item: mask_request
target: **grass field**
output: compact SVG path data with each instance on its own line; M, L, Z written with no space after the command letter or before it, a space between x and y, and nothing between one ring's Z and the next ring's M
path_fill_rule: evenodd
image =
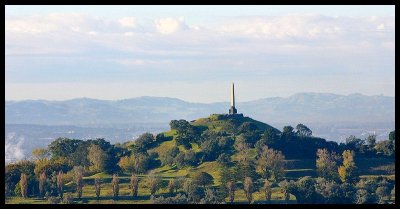
M150 190L147 185L145 180L140 181L139 186L139 193L138 197L134 199L130 194L129 185L129 177L120 177L120 186L119 197L117 201L113 200L111 184L109 180L110 176L105 176L104 182L101 189L101 197L97 201L93 184L93 180L96 175L89 177L85 177L84 182L85 184L83 188L83 196L79 201L72 185L66 186L64 195L72 194L75 203L96 204L146 204L151 203L150 198ZM36 198L29 198L25 199L20 197L6 198L6 204L48 204L48 201ZM295 199L292 195L289 201L283 200L283 195L278 187L273 188L272 201L271 203L279 204L290 203L295 203ZM238 189L235 194L235 199L234 203L247 203L243 189ZM254 203L265 203L264 194L258 191L258 192L253 193ZM170 196L166 187L165 187L157 191L156 195ZM169 178L164 177L162 181L168 181ZM205 168L197 168L200 170ZM141 176L142 180L145 176ZM182 193L182 190L177 191Z
M75 203L100 204L146 204L151 203L150 198L150 192L146 179L148 175L137 175L140 180L139 185L139 196L135 199L131 198L129 187L130 174L123 174L119 175L120 183L120 188L119 199L116 201L113 200L111 183L112 175L102 173L98 173L93 175L84 177L83 198L79 201L75 192L75 184L72 182L67 182L65 186L65 194L72 194ZM172 178L181 177L187 177L196 172L203 171L208 173L214 177L214 186L220 185L220 167L216 161L211 162L206 162L197 167L187 167L179 169L175 166L163 166L153 170L154 173L161 176L164 187L159 190L155 195L169 196L167 188L168 181ZM376 159L367 158L369 159L358 159L358 166L360 173L360 178L376 178L380 176L393 180L396 176L390 172L394 167L394 160ZM315 161L308 159L299 159L295 160L287 160L287 168L285 178L294 180L304 176L316 176L315 167ZM32 198L24 199L20 197L6 198L6 204L48 204L47 200ZM283 195L278 187L273 187L272 204L291 204L296 202L295 198L292 194L289 201L283 200ZM101 196L99 200L95 197L95 193L93 183L96 176L101 177L103 183L102 185ZM244 193L242 189L237 189L234 203L247 203ZM257 191L253 195L254 199L254 203L265 203L264 193ZM381 169L378 176L375 171L383 166L390 169ZM161 143L165 146L175 142L173 140ZM181 189L177 192L183 192ZM391 200L394 200L394 195Z

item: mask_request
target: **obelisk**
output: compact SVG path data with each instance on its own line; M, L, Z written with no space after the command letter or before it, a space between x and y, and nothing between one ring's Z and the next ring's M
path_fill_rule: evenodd
M237 112L236 108L235 107L235 102L234 87L234 83L232 83L231 94L231 106L229 110L229 114L236 114Z

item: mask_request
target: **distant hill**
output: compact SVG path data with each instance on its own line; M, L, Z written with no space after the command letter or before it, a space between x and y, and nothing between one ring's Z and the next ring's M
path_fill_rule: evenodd
M229 102L223 102L207 104L201 103L193 103L174 98L162 97L139 97L134 99L116 100L100 100L83 98L61 101L33 100L15 101L5 101L6 124L29 124L52 125L77 125L108 126L137 123L166 123L173 119L182 119L191 120L215 113L228 113ZM237 102L238 111L255 119L273 124L283 123L292 124L300 122L305 123L345 123L385 122L394 123L395 98L386 96L366 96L361 94L341 95L325 93L299 93L288 97L277 97L267 98L246 102Z

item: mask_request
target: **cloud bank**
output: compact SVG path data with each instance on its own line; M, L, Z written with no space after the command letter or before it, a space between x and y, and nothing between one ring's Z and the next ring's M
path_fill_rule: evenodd
M205 22L201 24L193 24L186 17L167 17L152 19L143 19L133 15L114 19L78 13L54 13L45 15L13 16L7 15L5 21L6 95L23 95L15 90L15 85L30 83L45 85L57 83L91 83L98 85L110 82L116 83L171 82L203 83L207 82L228 83L234 80L249 84L269 80L276 88L276 96L284 96L300 91L317 91L322 88L335 93L348 93L344 86L353 86L354 90L366 94L382 93L394 96L394 81L395 23L394 16L335 17L316 14L269 16L242 16L235 18L224 18L214 22ZM321 86L310 87L306 82L321 82ZM189 88L183 99L189 99L191 93ZM364 84L371 80L375 82L373 87ZM259 96L267 90L257 89ZM129 92L126 97L140 95ZM7 84L13 83L13 88L7 88ZM255 99L251 94L248 99ZM336 83L330 80L338 79Z

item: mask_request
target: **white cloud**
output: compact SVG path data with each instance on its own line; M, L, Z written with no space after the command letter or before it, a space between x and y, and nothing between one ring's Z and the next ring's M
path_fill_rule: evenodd
M318 15L289 15L287 16L261 17L255 17L236 19L226 22L220 29L221 32L239 34L255 38L278 39L278 40L294 38L302 38L307 39L324 38L327 36L339 36L343 33L342 27L346 27L346 24L343 24L343 21L337 18Z
M118 21L121 26L131 28L135 28L137 25L137 18L135 17L122 17L124 18L120 18Z
M16 138L16 135L13 131L12 133L8 133L5 142L5 162L9 162L22 159L25 157L24 150L21 148L24 142L24 138L22 137Z
M290 77L298 76L300 71L305 70L307 75L312 71L312 76L347 73L350 79L363 80L361 72L383 72L387 75L394 71L395 25L394 17L334 17L315 15L261 16L229 18L207 24L193 25L185 22L184 18L166 18L138 21L132 17L117 19L78 14L53 14L32 16L6 16L5 46L6 60L6 78L7 88L14 82L54 82L50 79L67 83L75 80L80 76L87 76L81 81L106 79L123 80L130 76L138 80L154 79L154 75L170 76L168 82L183 78L175 75L186 75L197 82L201 79L232 79L236 76L242 78L257 74L256 69L262 75L283 72ZM44 89L28 93L16 88L7 91L7 95L44 95L44 98L55 98L65 89L60 87L51 91ZM79 91L72 91L60 97L76 97ZM21 68L31 76L17 75ZM97 67L102 69L95 72L96 76L91 75ZM89 89L86 96L97 90ZM361 69L356 76L352 75L357 69ZM29 66L21 62L28 59ZM109 90L106 95L112 95L114 91Z
M187 27L184 22L184 18L183 17L175 18L167 17L169 18L163 18L156 20L155 21L155 25L158 32L162 34L171 34L183 29L187 28Z

